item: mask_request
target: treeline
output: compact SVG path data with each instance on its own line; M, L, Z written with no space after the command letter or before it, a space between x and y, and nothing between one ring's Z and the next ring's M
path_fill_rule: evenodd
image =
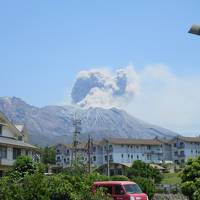
M85 166L80 164L73 165L61 173L48 176L44 176L45 169L45 165L33 162L31 158L24 156L20 156L16 161L14 165L5 177L1 178L0 183L0 199L7 200L75 200L110 200L111 198L107 195L105 195L105 191L99 191L94 194L91 189L93 182L97 181L120 180L131 180L136 182L139 184L143 191L147 193L151 199L155 192L155 183L160 182L161 178L159 171L140 161L135 161L132 166L127 172L128 177L124 176L117 176L109 177L101 175L96 172L88 174Z

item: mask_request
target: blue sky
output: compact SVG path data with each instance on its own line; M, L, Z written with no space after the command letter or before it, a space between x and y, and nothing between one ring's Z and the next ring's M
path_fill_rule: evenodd
M170 0L166 1L154 0L83 0L61 0L57 1L49 0L29 0L10 0L6 1L0 1L0 66L1 71L0 86L0 96L16 96L35 106L42 106L52 104L62 104L74 83L75 77L79 71L94 68L107 67L114 70L126 66L131 62L139 72L147 65L163 64L167 65L171 72L178 77L183 77L196 75L200 75L200 37L186 33L193 23L200 23L200 11L199 13L200 2L196 0L185 1L181 0Z

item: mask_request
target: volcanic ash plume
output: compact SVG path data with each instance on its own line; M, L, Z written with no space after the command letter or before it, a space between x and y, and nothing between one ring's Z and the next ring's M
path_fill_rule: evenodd
M113 107L120 107L129 102L137 93L139 89L138 85L139 79L137 74L132 66L128 66L127 68L117 70L113 72L103 69L95 69L84 71L79 72L74 85L72 89L71 95L73 104L76 104L82 107L102 107L106 108Z

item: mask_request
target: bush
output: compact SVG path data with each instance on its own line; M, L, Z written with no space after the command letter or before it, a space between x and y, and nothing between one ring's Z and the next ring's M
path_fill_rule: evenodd
M189 197L190 200L199 200L200 198L200 161L200 157L196 158L192 158L188 160L184 167L182 172L181 173L181 178L182 182L181 185L181 189L183 193L184 194Z
M111 180L114 181L129 181L129 178L125 176L121 175L118 175L110 177Z
M152 179L155 183L160 183L163 177L162 176L162 175L159 170L150 166L150 165L143 162L139 160L136 161L135 160L131 167L127 170L127 176L130 177L134 176L135 177L141 177L148 178Z

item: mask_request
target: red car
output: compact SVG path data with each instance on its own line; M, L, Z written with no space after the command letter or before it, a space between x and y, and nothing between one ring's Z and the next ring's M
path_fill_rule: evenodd
M136 183L128 181L101 181L97 182L94 182L92 188L93 192L94 192L99 188L105 188L106 192L110 194L113 198L115 200L148 200L148 198L147 194L143 193L140 188Z

